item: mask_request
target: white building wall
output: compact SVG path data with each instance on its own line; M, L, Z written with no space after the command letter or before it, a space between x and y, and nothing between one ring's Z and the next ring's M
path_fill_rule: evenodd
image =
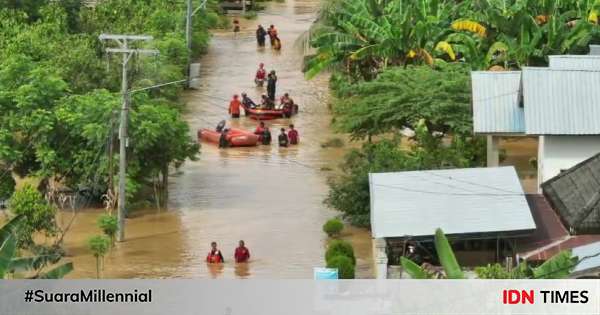
M547 135L545 136L540 136L538 160L538 187L544 182L559 174L561 170L565 170L587 159L600 152L600 136L584 136L580 135L574 136L557 136Z

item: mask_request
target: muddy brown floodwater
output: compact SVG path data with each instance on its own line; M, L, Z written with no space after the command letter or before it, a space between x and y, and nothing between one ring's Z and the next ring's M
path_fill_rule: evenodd
M258 64L264 62L268 70L276 70L278 74L277 95L288 92L300 106L300 113L291 119L282 119L268 122L275 138L279 129L293 122L299 131L301 142L298 146L280 149L276 145L218 150L213 144L203 143L199 160L187 163L170 177L170 210L159 212L152 210L138 212L127 221L126 242L119 243L104 260L103 277L108 278L170 278L175 277L208 278L311 278L313 267L324 266L323 254L327 238L320 228L324 221L337 214L322 204L328 190L326 181L330 173L322 169L334 168L339 164L344 149L321 149L320 143L334 136L330 128L331 117L327 107L328 92L326 76L306 81L301 70L302 50L294 47L294 42L311 26L318 8L318 1L300 1L288 0L284 3L270 3L254 22L241 19L243 29L235 39L231 31L215 33L208 52L201 60L200 89L186 93L187 111L184 118L189 122L193 138L198 128L213 128L221 119L227 119L228 125L253 130L257 122L243 117L234 121L228 118L226 108L231 94L245 92L256 101L265 90L254 87L253 77ZM101 210L90 210L78 213L65 242L69 259L75 262L75 270L69 278L95 278L95 261L86 246L87 237L101 232L94 225ZM358 258L357 277L372 277L371 240L368 231L349 227L342 237L352 241ZM257 24L277 26L284 47L279 53L267 48L257 48L253 32ZM209 268L204 262L211 241L217 241L227 263L217 268ZM241 238L245 241L253 255L248 265L237 265L232 262L233 249ZM64 212L60 218L64 225L69 221L72 213Z

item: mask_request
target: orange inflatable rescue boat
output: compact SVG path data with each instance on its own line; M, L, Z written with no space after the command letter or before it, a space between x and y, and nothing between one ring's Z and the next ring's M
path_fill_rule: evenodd
M227 134L227 139L230 147L236 147L253 146L257 145L258 140L258 136L248 131L241 129L231 128ZM221 135L221 133L214 130L204 128L198 131L198 138L208 142L214 143L218 145Z

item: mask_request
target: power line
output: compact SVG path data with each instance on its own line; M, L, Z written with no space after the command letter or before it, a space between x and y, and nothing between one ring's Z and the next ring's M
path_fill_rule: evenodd
M439 195L465 196L525 196L525 193L505 194L483 193L455 193L436 191L431 191L414 189L396 186L379 184L374 184L374 186L384 187L388 188L401 190L411 192L428 194Z

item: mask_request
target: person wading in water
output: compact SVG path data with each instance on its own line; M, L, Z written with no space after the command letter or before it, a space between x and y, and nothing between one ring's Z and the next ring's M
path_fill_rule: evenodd
M245 247L245 243L243 240L239 240L239 245L236 249L234 254L235 262L238 263L247 263L250 257L250 253L247 247Z
M263 47L265 46L265 40L267 35L267 31L264 29L262 25L258 25L258 27L256 31L256 37L258 45L258 46Z
M267 80L267 94L269 99L273 102L275 102L276 89L276 85L277 79L276 73L273 69L269 74Z
M224 259L221 253L217 248L217 243L213 241L211 244L211 249L206 258L206 262L212 264L224 263Z

